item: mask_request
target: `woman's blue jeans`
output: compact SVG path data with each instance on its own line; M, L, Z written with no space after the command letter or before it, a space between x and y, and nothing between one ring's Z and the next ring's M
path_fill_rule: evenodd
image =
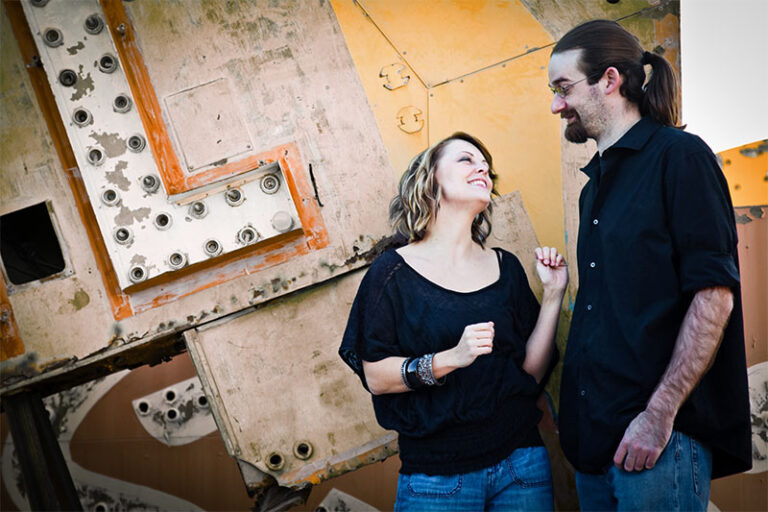
M517 449L508 457L494 466L470 473L445 476L431 476L423 474L399 475L395 511L436 511L553 511L553 490L550 464L546 449L542 446Z
M673 431L668 444L654 467L649 470L628 472L613 466L604 474L595 475L576 472L576 484L582 511L691 511L706 512L709 499L712 461L710 450L697 441L677 431Z

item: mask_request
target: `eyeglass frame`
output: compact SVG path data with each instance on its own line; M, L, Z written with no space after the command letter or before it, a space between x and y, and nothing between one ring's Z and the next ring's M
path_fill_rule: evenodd
M571 89L576 85L594 76L597 76L597 73L592 75L588 75L583 78L573 82L568 83L564 86L560 84L554 86L550 85L548 86L552 93L556 95L562 99L565 99Z

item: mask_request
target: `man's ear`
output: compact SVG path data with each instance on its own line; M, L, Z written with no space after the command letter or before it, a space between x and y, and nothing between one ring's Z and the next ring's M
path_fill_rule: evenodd
M602 79L604 83L602 88L604 93L608 95L612 94L614 91L618 92L620 87L623 82L624 78L623 77L616 68L611 66L607 68L603 75Z

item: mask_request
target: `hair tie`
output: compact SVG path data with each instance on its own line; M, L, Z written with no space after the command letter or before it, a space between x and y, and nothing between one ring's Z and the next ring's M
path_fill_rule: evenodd
M654 56L655 55L650 52L646 51L644 51L642 56L641 63L645 65L646 64L650 64Z

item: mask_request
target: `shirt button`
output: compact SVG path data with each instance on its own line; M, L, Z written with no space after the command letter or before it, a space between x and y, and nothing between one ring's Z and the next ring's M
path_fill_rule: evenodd
M593 225L597 225L598 223L598 219L593 219Z
M585 396L586 392L585 390L581 390L580 393L581 396Z
M592 305L590 304L586 306L586 309L589 311L593 310L592 309Z
M591 268L595 268L596 264L595 262L591 262L590 265Z

